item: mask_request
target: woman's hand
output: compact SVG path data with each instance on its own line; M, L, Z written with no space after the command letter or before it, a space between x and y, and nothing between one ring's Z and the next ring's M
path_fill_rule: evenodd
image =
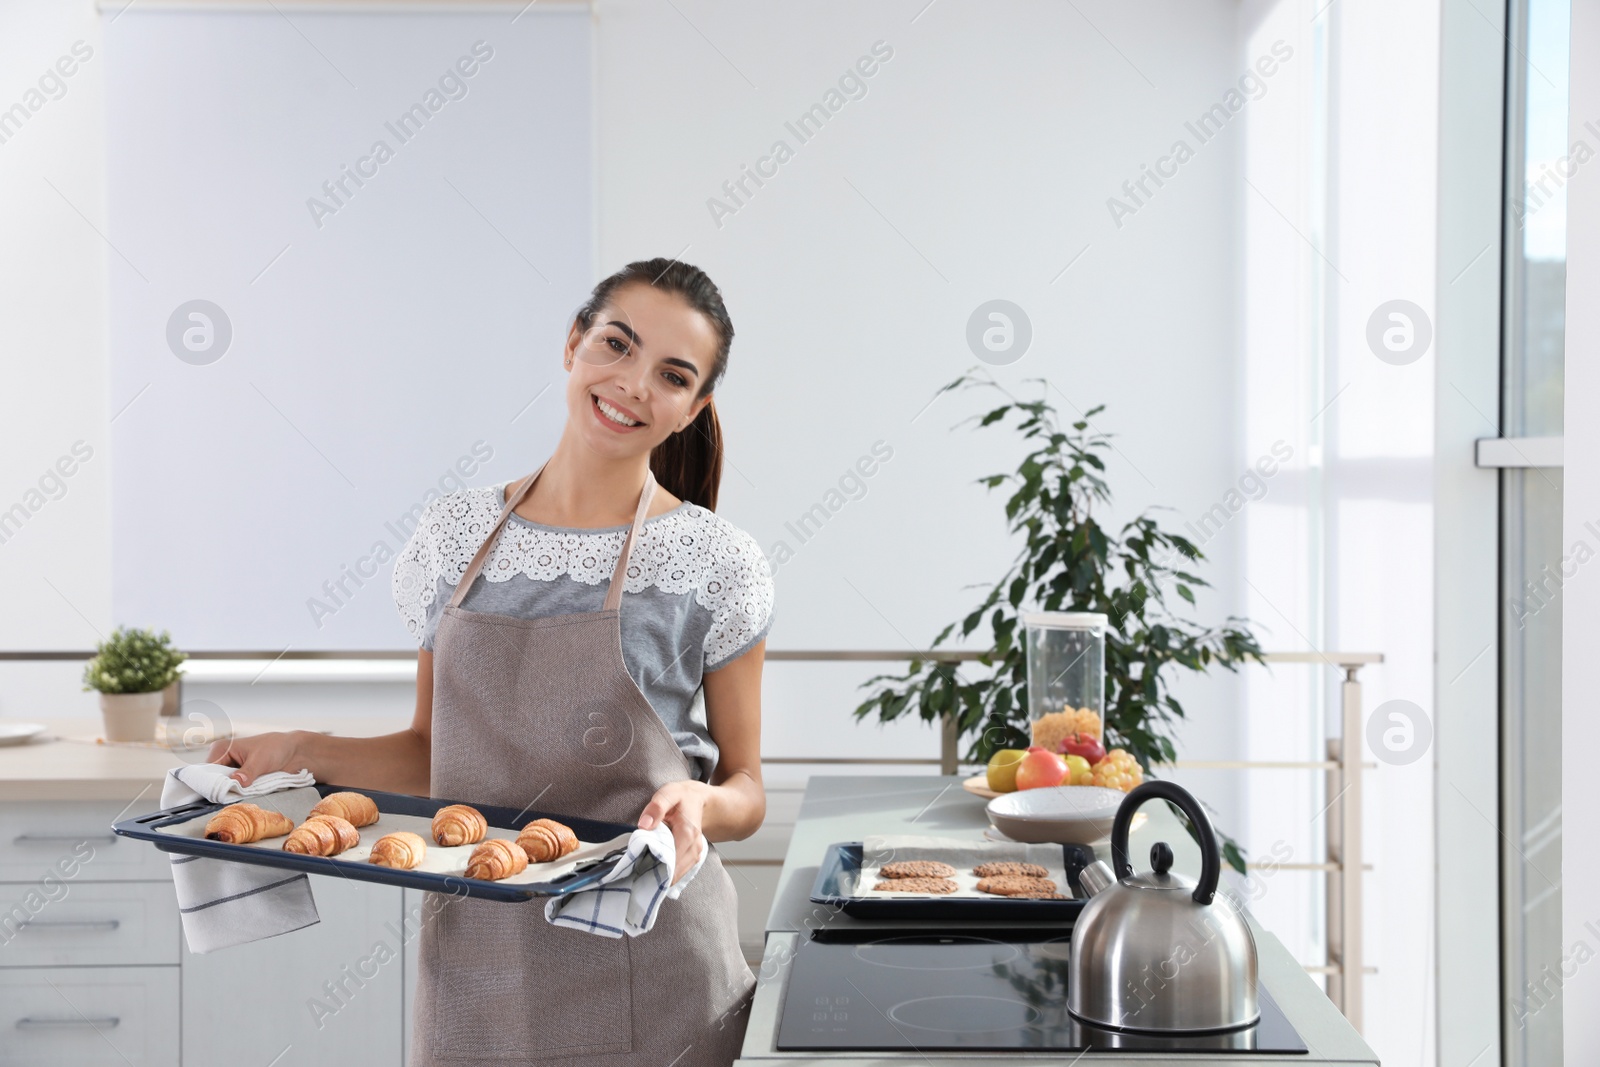
M667 784L658 789L641 814L637 825L642 829L652 829L664 822L671 828L676 847L676 860L673 880L674 884L701 859L700 847L704 809L712 787L702 782L686 780Z
M298 732L274 732L243 738L222 739L215 742L208 753L208 762L234 766L241 768L230 776L243 786L247 786L261 775L277 771L297 772L306 768L305 760L299 749Z

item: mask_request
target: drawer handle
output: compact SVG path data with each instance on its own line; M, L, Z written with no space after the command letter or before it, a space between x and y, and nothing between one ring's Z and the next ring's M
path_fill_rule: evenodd
M24 1017L17 1020L16 1026L20 1029L78 1027L88 1026L98 1030L103 1027L107 1029L114 1028L120 1024L120 1018L112 1016L93 1018L44 1018Z
M15 844L36 843L82 842L91 841L110 843L115 843L117 839L116 835L111 833L97 834L29 834L17 835L14 839Z
M29 927L66 929L67 928L92 929L115 931L120 927L120 920L113 919L105 920L39 920L29 919L17 924L17 930Z

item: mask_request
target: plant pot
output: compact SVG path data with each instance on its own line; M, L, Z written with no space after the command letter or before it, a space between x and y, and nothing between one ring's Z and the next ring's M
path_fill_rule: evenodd
M178 715L182 701L182 679L181 675L162 691L163 699L160 710L160 717L174 717Z
M155 741L157 722L163 700L162 691L133 694L101 693L100 700L103 716L106 741Z

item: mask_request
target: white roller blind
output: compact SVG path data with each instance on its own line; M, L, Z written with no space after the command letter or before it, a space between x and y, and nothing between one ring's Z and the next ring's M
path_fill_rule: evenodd
M590 21L586 10L395 14L138 11L107 20L106 34L113 522L113 605L116 622L167 628L189 649L373 649L414 647L393 609L388 578L421 504L443 490L507 480L531 467L553 446L562 412L557 374L563 326L594 280L591 247Z

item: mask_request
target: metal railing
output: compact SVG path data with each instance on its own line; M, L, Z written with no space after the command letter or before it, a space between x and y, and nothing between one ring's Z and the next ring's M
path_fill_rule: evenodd
M1319 761L1178 761L1162 765L1185 770L1305 770L1325 773L1328 803L1320 814L1325 817L1326 859L1321 863L1272 863L1274 869L1325 872L1326 879L1327 964L1305 966L1306 971L1326 975L1328 995L1358 1031L1362 1028L1362 977L1376 969L1365 966L1362 954L1362 874L1371 867L1362 861L1362 770L1370 765L1361 760L1363 690L1357 672L1364 666L1384 662L1382 653L1280 652L1264 654L1266 663L1323 665L1343 671L1339 737L1327 739L1327 758ZM313 681L346 682L407 680L397 661L414 661L415 651L207 651L189 653L191 663L206 663L207 669L192 670L194 682ZM768 662L976 662L986 653L962 650L768 650L764 654ZM763 757L763 763L778 765L935 765L944 776L959 772L959 735L954 717L946 715L942 721L940 757ZM0 662L83 661L92 652L64 651L34 652L0 651ZM330 670L332 662L296 669L291 665L308 661L343 661L347 668Z

